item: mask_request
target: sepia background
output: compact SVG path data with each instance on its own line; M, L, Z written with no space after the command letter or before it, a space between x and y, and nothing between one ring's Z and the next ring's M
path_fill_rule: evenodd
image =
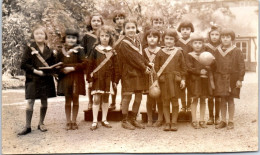
M215 152L258 151L258 69L257 65L258 57L258 26L259 6L257 0L189 0L179 1L163 0L76 0L3 0L2 5L2 106L2 153L20 154L29 153L71 153L104 152ZM210 126L206 129L194 130L189 123L179 123L179 128L178 132L163 132L161 128L147 128L143 130L128 131L121 128L120 122L110 122L113 126L112 130L101 129L94 132L88 130L92 123L84 121L84 115L83 110L87 108L87 96L80 96L80 110L78 118L79 126L79 130L75 131L65 131L64 97L60 97L54 98L49 100L49 106L46 118L45 123L49 130L47 133L40 133L36 129L39 113L39 108L40 104L35 104L35 109L32 122L33 133L27 136L21 137L17 137L17 132L24 126L26 101L24 99L24 73L19 69L23 49L23 45L30 41L32 26L36 24L41 23L46 26L48 34L48 45L54 49L58 46L66 28L73 28L80 31L82 37L87 30L86 25L92 12L99 12L105 18L105 24L115 26L112 20L115 10L122 10L129 16L136 17L140 29L150 22L150 18L155 15L162 15L165 19L165 28L170 27L176 28L183 19L191 20L194 25L196 32L200 32L206 37L210 27L210 22L214 22L222 27L228 27L233 29L236 34L236 41L233 43L242 50L247 70L241 93L241 100L235 100L236 105L235 122L235 129L230 131L224 129L216 130L214 126ZM146 99L144 95L141 106L141 111L146 111L145 107ZM121 99L120 91L117 100L118 105ZM207 120L208 113L205 115Z

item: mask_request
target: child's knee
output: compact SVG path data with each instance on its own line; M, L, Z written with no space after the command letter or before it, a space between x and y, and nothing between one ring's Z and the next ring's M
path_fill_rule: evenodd
M103 94L102 97L102 102L104 103L108 103L109 98L109 94Z
M47 108L47 98L43 99L41 99L41 107L43 107Z
M34 104L35 100L33 99L29 99L27 105L26 110L33 111Z
M94 97L94 103L95 105L99 105L101 100L101 95L97 94L95 94Z

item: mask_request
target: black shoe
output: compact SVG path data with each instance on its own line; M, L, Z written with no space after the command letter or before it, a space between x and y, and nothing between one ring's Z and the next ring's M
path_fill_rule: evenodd
M93 131L96 130L98 127L98 123L97 122L93 122L91 128L89 129Z
M178 130L177 123L172 123L171 126L171 131L177 131Z
M25 135L31 132L31 128L25 128L24 130L17 134L20 135Z
M135 130L135 128L129 121L125 121L123 120L121 125L122 125L123 128L130 130Z
M226 122L222 121L217 125L214 127L217 129L223 128L227 126Z
M103 121L102 120L101 125L107 128L112 128L112 127L107 121Z
M227 128L228 130L233 129L234 129L234 123L232 122L228 122Z
M166 123L168 124L165 124L165 128L162 130L166 131L170 131L171 130L171 126L170 123Z
M40 130L42 132L46 132L47 130L43 124L42 125L38 125L38 130Z
M111 105L110 103L109 110L110 111L117 109L116 108L115 104L113 102Z

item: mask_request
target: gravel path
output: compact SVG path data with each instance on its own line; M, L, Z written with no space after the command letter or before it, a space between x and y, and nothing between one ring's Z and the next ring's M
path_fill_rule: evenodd
M24 127L26 102L24 99L24 90L2 90L2 153L6 154L51 153L86 153L109 152L125 152L132 153L143 152L147 153L156 152L220 152L247 151L258 151L258 90L256 73L247 73L241 92L241 100L235 100L236 107L235 116L235 130L222 129L216 130L213 125L205 129L194 130L189 123L178 123L179 129L177 132L164 132L163 127L159 128L155 128L137 129L133 131L126 130L122 128L120 122L110 122L113 128L109 129L99 126L98 130L94 131L90 131L91 122L85 122L83 110L87 108L87 97L80 97L80 108L78 117L79 129L74 131L65 131L65 124L64 98L60 97L49 100L49 106L45 122L48 131L45 134L36 129L39 119L39 115L40 103L37 101L34 108L34 113L32 121L32 133L25 136L18 137L17 133ZM141 111L145 110L145 102L146 98L144 97L141 107ZM205 119L208 120L208 111ZM118 104L120 99L118 98ZM141 119L139 115L139 120Z

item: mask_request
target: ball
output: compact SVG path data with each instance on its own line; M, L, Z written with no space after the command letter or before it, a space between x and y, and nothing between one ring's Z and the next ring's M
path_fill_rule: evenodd
M149 91L149 96L153 98L158 98L159 97L161 93L160 88L158 82L159 81L156 81L150 86Z
M203 65L207 66L211 65L215 58L210 52L204 52L200 54L199 58L199 62Z

